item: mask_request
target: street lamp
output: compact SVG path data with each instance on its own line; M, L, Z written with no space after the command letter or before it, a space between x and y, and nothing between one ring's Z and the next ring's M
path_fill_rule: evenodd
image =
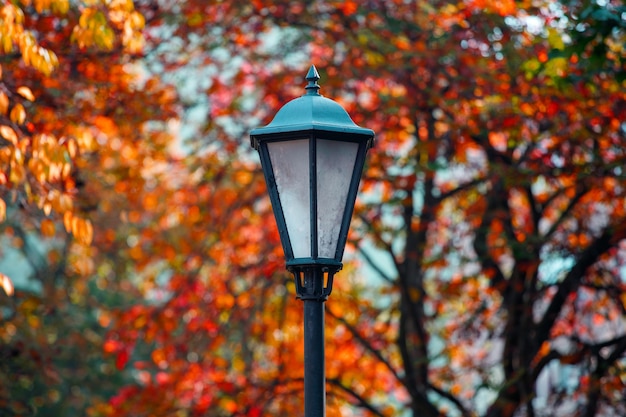
M356 125L339 103L319 95L319 73L312 65L306 77L308 84L304 95L289 102L280 109L270 124L250 131L251 144L258 151L286 259L286 267L294 275L297 297L304 301L305 375L304 381L305 417L325 417L324 304L331 292L334 274L342 268L342 259L366 153L373 144L374 132Z

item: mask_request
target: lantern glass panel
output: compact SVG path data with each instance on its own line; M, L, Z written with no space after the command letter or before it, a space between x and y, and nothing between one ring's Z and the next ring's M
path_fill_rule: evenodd
M324 258L335 258L336 251L343 217L359 145L354 142L346 142L318 139L316 145L317 187L317 200L318 256Z
M291 243L293 254L295 258L311 257L310 202L309 143L307 139L297 140L283 141L267 143L268 149L281 205Z

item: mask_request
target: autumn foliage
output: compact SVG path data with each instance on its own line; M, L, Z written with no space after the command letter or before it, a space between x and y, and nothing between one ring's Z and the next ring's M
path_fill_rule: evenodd
M303 379L302 310L287 271L258 161L248 142L248 130L268 122L280 106L303 92L303 76L312 62L320 69L322 94L341 103L357 124L375 130L377 145L369 154L346 254L326 310L328 416L624 416L626 373L626 105L624 7L620 2L575 3L513 1L409 2L396 0L288 2L22 0L1 2L0 18L0 415L127 416L288 416L301 414Z

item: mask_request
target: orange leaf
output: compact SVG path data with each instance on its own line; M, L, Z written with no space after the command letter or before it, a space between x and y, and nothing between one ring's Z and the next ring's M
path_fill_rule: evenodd
M34 101L35 97L32 92L30 88L25 86L22 86L17 89L17 93L26 99L30 101Z
M9 141L14 145L17 145L18 139L16 132L9 126L4 125L0 125L0 135Z
M121 348L121 344L119 341L110 339L105 342L104 341L103 348L104 352L108 353L112 353L117 351Z
M90 220L85 220L85 230L83 238L85 243L85 244L90 245L93 239L93 228L92 224Z
M41 227L40 227L42 234L46 237L53 237L55 234L55 225L53 221L49 219L44 219L41 223Z
M23 124L25 120L26 116L26 113L24 108L22 104L18 102L13 108L10 113L10 120L17 124Z
M533 360L533 364L537 364L538 361L542 358L549 354L550 350L550 342L546 341L542 343L542 344L534 359Z
M63 218L64 225L66 232L70 233L72 231L72 227L73 215L71 211L65 211Z
M81 218L73 217L71 222L72 224L72 234L82 243L86 245L91 244L93 237L93 227L90 221Z
M507 135L501 132L490 132L488 136L489 140L490 143L492 147L500 151L505 151L507 148Z
M607 321L605 317L601 314L597 313L594 313L592 317L592 319L594 326L602 326Z
M12 296L14 293L14 288L12 282L8 276L2 273L0 273L0 285L8 296Z
M357 11L358 7L357 3L353 1L347 1L342 4L339 8L343 13L344 15L349 16L353 15Z
M164 350L162 349L156 349L152 352L151 357L153 361L157 366L162 367L162 368L167 366L167 356Z
M0 114L4 115L7 113L9 105L9 101L8 97L4 92L0 92Z

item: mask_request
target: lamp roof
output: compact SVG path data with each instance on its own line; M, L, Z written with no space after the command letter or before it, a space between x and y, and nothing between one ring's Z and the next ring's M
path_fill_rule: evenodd
M255 139L260 136L289 133L293 132L320 131L335 132L360 136L369 141L373 140L374 132L370 129L362 128L355 124L342 106L336 102L319 94L320 87L317 83L319 75L316 69L312 64L306 77L308 84L305 88L307 92L302 96L292 100L283 106L277 113L272 121L266 126L252 130L250 134L255 147Z

